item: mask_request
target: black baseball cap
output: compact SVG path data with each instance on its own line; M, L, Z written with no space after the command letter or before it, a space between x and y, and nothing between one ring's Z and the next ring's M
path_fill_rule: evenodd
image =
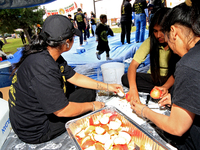
M81 36L81 32L78 29L74 28L74 26L72 22L66 16L62 15L52 15L48 17L47 18L44 23L42 27L41 35L45 33L47 35L46 39L52 41L62 41L62 40L70 38L74 36L74 35Z

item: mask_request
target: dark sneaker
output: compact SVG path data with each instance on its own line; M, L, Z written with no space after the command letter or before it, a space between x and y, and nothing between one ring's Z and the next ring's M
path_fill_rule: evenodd
M98 52L96 52L96 55L99 60L101 60L101 58Z
M113 60L109 57L106 57L106 60Z

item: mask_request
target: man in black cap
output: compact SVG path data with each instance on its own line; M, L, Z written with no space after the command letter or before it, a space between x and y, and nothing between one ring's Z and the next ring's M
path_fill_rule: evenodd
M83 13L82 12L81 8L79 8L77 9L78 13L75 15L74 20L76 24L76 27L80 30L81 34L80 39L80 46L82 46L83 42L82 30L83 32L84 30L84 42L87 42L86 37L87 30L86 32L87 26L86 27L87 23L87 22L85 17Z
M68 121L83 114L103 108L105 104L101 102L95 101L96 95L96 90L107 90L118 93L120 89L123 91L122 85L112 84L108 84L94 80L85 76L75 72L67 63L67 61L63 58L61 54L70 50L74 42L74 35L80 36L80 31L74 28L73 24L71 22L66 16L60 15L52 15L47 18L44 23L40 35L35 37L30 45L25 45L25 50L21 53L23 54L19 62L15 66L13 71L15 74L13 77L11 87L9 91L9 117L13 129L20 139L25 142L34 144L46 142L57 137L66 131L65 124ZM76 84L77 88L74 88Z

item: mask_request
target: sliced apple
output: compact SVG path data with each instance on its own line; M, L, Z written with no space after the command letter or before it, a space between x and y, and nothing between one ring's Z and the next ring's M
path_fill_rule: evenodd
M118 131L116 130L109 130L108 133L109 134L112 136L119 134L118 133Z
M125 95L125 93L120 90L119 91L118 93L117 93L119 97L124 97Z
M86 136L86 137L82 139L81 144L82 146L87 140L91 140L91 137L90 136Z
M105 144L106 142L106 141L110 140L110 135L107 133L103 134L105 135L94 134L94 139L99 142Z
M131 141L131 137L128 133L124 132L119 132L118 136L121 137L122 137L126 140L126 144L127 144Z
M108 124L109 120L109 116L105 115L104 114L100 120L100 123L104 124Z
M97 150L94 145L92 146L91 146L83 150Z
M101 124L100 127L101 127L106 130L104 131L107 132L109 131L109 126L106 124Z
M85 130L85 135L87 135L91 132L95 130L95 127L93 126L88 126Z
M105 129L101 127L97 127L99 126L95 127L95 132L98 134L103 134L105 131Z
M81 130L78 134L77 132L77 136L81 138L83 138L87 135L85 135L85 130Z
M113 114L109 117L109 121L115 121L118 115L117 114Z
M82 149L86 149L93 146L95 143L93 140L89 139L90 140L86 140L81 146ZM94 148L95 148L95 147L94 146Z
M110 121L109 125L109 129L117 130L121 125L122 123L118 118L114 121Z
M93 119L91 116L89 119L89 124L93 126L98 126L100 123L98 119Z
M110 150L113 144L113 140L112 139L108 139L110 140L107 140L104 146L106 150Z
M114 145L121 144L126 144L126 139L122 137L119 137L119 136L115 138L114 141Z
M103 145L99 143L95 143L95 150L105 150L105 149Z
M127 145L125 143L124 145L118 144L119 145L114 145L112 150L129 150Z

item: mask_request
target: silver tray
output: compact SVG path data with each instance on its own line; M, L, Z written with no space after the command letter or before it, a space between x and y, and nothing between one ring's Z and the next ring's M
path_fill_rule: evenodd
M116 113L120 119L121 120L123 120L123 123L128 124L129 128L130 126L135 132L136 130L138 135L136 141L134 141L136 145L136 150L139 150L141 145L148 144L148 149L157 150L169 150L170 148L166 146L163 142L156 139L142 127L115 107L111 106L106 106L106 107L90 113L79 118L68 121L65 125L67 131L70 137L73 141L74 142L76 147L78 150L82 150L78 142L75 137L75 136L80 128L85 128L89 126L89 118L96 119L104 112L102 111L108 111L112 113Z

